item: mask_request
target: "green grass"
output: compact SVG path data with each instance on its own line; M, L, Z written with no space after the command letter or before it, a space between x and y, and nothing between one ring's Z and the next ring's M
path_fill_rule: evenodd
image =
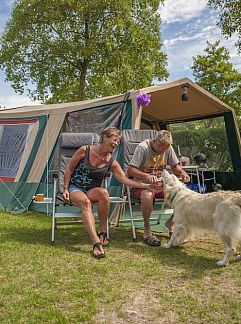
M105 259L97 260L92 257L90 242L82 226L60 227L56 233L56 242L54 246L50 246L51 228L51 216L31 212L16 216L0 212L0 323L129 323L241 323L241 264L232 257L229 267L217 268L216 262L222 255L223 247L216 235L204 236L196 242L189 242L181 247L168 250L160 247L155 248L145 245L142 241L142 231L138 232L138 243L132 242L130 229L123 228L111 229L111 244L106 249L107 255ZM166 243L167 237L158 235Z

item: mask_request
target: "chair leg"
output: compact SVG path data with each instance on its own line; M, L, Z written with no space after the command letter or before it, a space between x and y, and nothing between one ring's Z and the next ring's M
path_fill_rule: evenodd
M117 224L116 226L120 225L119 224L119 221L120 219L124 219L125 212L125 208L126 204L124 202L120 207L120 211Z
M55 244L54 243L55 235L55 227L57 226L55 218L56 206L56 202L57 186L57 180L58 179L54 178L54 184L53 193L52 210L52 230L51 241L51 245Z
M131 201L130 189L131 188L127 187L127 194L129 206L130 214L131 221L132 231L133 240L135 243L137 239L136 238L136 234L134 221L132 208Z
M51 245L55 244L54 243L55 233L55 225L56 227L55 220L55 213L53 213L52 216L52 232L51 241Z
M162 213L165 207L165 203L163 202L162 201L160 213L157 221L157 224L160 224L160 220L162 215Z
M107 237L106 235L108 241L110 236L109 233L109 216L107 219L107 227L106 231L107 235L106 233Z

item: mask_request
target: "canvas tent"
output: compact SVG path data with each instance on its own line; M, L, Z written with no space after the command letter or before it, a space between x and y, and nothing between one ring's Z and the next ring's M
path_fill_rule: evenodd
M168 82L143 89L130 91L127 102L125 95L119 95L78 102L30 106L1 110L0 113L0 209L19 214L28 208L33 196L37 192L51 192L51 179L49 170L55 168L54 161L55 150L59 135L62 131L75 132L97 132L105 127L118 125L121 116L120 129L133 128L144 128L151 127L157 129L166 128L170 123L223 116L226 127L233 166L234 171L241 171L241 149L239 132L234 111L221 101L188 79L184 78L173 82ZM151 103L146 107L138 107L136 97L140 92L151 93ZM189 101L182 101L181 97L184 84L188 84Z

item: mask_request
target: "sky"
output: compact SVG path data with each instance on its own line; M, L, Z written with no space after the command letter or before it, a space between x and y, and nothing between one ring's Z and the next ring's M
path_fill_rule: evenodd
M190 68L193 62L193 57L204 54L203 50L207 47L207 41L212 42L219 40L221 41L221 45L226 47L230 51L231 61L236 69L241 73L241 58L238 54L234 45L236 40L235 37L228 39L224 39L219 28L216 24L218 19L218 13L207 6L207 0L165 0L164 6L160 5L159 11L162 20L161 27L163 46L162 50L166 52L168 56L168 63L169 81L176 80L185 77L187 77L193 80L192 72ZM5 76L3 71L0 71L0 107L4 107L8 108L13 107L34 104L38 104L38 102L33 102L28 98L26 94L20 95L16 94L12 88L9 82L5 82ZM14 0L0 0L0 35L3 33L5 24L9 18Z

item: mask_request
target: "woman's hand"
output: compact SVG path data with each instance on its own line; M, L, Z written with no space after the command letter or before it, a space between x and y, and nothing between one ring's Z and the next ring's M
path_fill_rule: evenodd
M159 183L144 184L142 184L146 187L144 188L153 192L155 192L161 189L162 187L161 182L157 182Z
M159 180L160 179L156 176L151 174L147 174L145 178L146 181L151 184L156 184Z
M65 188L62 194L63 198L67 201L69 202L70 201L69 192L67 188Z

